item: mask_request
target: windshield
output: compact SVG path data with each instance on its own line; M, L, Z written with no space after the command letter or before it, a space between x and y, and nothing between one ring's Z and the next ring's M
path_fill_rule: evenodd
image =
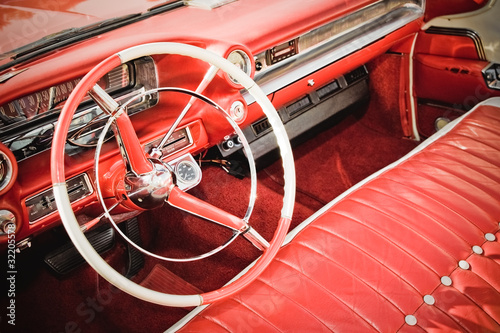
M70 29L83 27L96 24L100 22L133 14L140 14L146 12L150 8L173 2L172 0L57 0L2 0L0 4L0 60L10 57L24 48L39 40Z

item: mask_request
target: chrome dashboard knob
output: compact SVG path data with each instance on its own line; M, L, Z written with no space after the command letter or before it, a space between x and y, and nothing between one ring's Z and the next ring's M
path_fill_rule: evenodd
M11 212L11 211L3 209L5 210L0 210L0 234L5 234L5 235L13 233L16 231L17 227L15 215Z
M9 191L9 190L13 185L16 179L18 170L17 162L13 154L8 147L0 142L0 195L2 195Z

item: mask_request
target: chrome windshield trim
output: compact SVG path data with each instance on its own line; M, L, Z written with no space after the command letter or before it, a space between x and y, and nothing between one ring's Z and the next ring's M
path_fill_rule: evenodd
M338 19L298 37L299 41L299 54L270 66L264 64L260 72L256 73L254 80L266 94L271 94L300 79L365 47L423 16L425 0L420 1L398 1L380 2L362 9L343 18ZM326 36L324 30L331 30L337 32L325 40L316 40L314 44L305 41L315 40L315 36L321 33ZM246 91L242 93L248 104L252 104L255 100ZM262 52L256 56L256 62L265 62L266 52ZM350 20L357 23L353 26L346 26Z

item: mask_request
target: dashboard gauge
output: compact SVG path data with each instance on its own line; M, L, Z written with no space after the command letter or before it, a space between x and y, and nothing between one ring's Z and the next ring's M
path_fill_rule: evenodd
M58 112L63 107L64 103L81 79L75 78L29 94L0 106L0 141L6 144L13 153L18 162L33 155L50 148ZM144 57L118 66L99 79L98 84L104 89L120 104L142 93L157 87L156 70L153 59L149 57ZM90 97L85 97L71 122L66 151L69 155L78 154L82 149L95 146L107 117L100 108L90 101ZM129 104L127 110L129 115L145 110L155 105L158 101L158 93L154 92ZM113 137L109 133L107 138Z
M15 118L19 116L19 114L16 106L15 103L12 102L1 106L0 107L0 113L1 117L6 119L11 118Z
M15 181L17 176L18 169L16 160L13 154L8 147L1 143L0 144L0 195L4 194L11 188Z
M232 51L228 54L227 59L233 64L244 72L249 76L251 76L253 72L252 62L249 55L244 51L240 49L237 49ZM229 75L227 75L230 81L231 82L236 85L239 85L239 82L235 79Z
M196 181L198 177L198 168L194 165L192 161L186 160L182 160L184 161L180 161L177 165L176 170L177 179L185 183L192 183Z
M17 229L16 217L15 217L14 213L9 210L4 209L0 209L0 236L9 234L14 233Z
M66 101L69 96L78 83L80 82L81 78L77 78L24 96L4 105L0 105L0 129L6 127L12 124L25 120L29 121L37 116L58 110L63 102ZM97 83L109 93L115 92L128 87L133 83L132 81L130 65L124 64L112 70L101 78ZM87 97L84 102L90 100Z
M166 162L170 167L171 170L174 170L176 180L177 180L176 184L181 191L186 191L194 187L200 183L202 178L202 171L200 167L193 157L190 153L186 153L186 154L172 160Z

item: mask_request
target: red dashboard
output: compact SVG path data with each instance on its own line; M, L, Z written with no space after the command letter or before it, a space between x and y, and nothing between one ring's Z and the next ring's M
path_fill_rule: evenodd
M17 156L19 173L11 190L2 197L3 207L13 212L17 221L19 239L24 239L58 222L55 205L50 195L50 166L48 146L56 117L71 89L90 68L112 53L137 44L168 40L197 45L227 57L236 48L251 59L250 68L255 68L254 56L267 51L274 59L268 65L281 65L281 61L293 55L294 49L281 46L283 42L311 32L317 27L362 8L375 1L355 1L343 2L321 1L312 6L300 1L284 6L277 1L274 9L263 5L258 1L240 1L233 6L220 9L219 15L214 15L209 11L189 7L176 9L166 14L160 14L61 49L10 69L17 74L2 84L1 110L4 120L2 127L6 135L5 142ZM100 85L119 99L129 98L142 91L160 87L181 87L195 91L209 66L199 61L179 56L153 55L152 58L136 61L118 68L101 79ZM78 177L74 209L81 213L83 221L99 217L99 209L95 208L95 191L93 187L93 152L91 148L97 139L94 129L103 121L101 112L84 101L73 121L75 130L69 144L66 161L67 179ZM318 69L268 93L277 109L296 98L330 82L332 77L337 77L358 67L377 55L384 52L399 40L418 30L421 22L416 15L391 34L359 51L354 51L348 59L340 59L333 65ZM169 111L182 109L190 97L168 92L152 96L129 107L134 127L143 145L159 138L175 117ZM214 120L215 115L201 103L196 103L184 120L184 125L190 130L191 144L168 158L172 159L181 154L190 153L194 155L218 143L233 132L227 122ZM240 91L241 87L234 83L225 75L219 73L203 93L226 110L239 102L245 115L238 122L243 129L261 118L263 114L252 101L246 102ZM109 168L119 160L114 143L109 142L103 147L103 157L108 158L105 168ZM230 18L239 11L254 15L260 20L241 19L236 27ZM280 17L294 17L292 26L288 20L276 20L274 12L280 10ZM18 129L31 124L31 129L20 134ZM190 25L182 23L187 14L190 18ZM260 72L253 70L249 73L258 76ZM316 83L313 88L309 83L311 79ZM90 120L91 126L81 127ZM254 32L267 38L258 38Z

